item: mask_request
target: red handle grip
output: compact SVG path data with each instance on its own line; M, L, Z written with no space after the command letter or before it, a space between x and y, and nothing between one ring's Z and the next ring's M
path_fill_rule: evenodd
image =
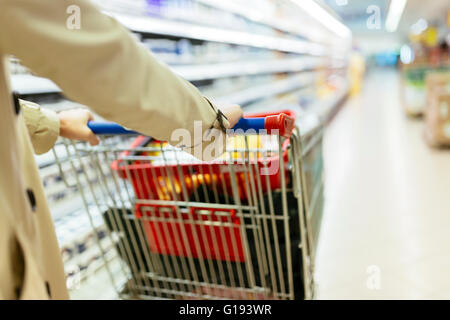
M269 134L276 133L276 130L278 130L278 134L283 137L290 138L293 132L295 125L295 119L283 113L277 115L267 116L265 119L265 128Z

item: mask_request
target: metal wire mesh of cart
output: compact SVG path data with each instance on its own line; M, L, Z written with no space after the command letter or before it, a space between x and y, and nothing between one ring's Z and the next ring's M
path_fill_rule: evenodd
M310 258L311 244L302 188L305 182L302 167L302 153L298 129L288 138L271 134L235 135L228 137L226 153L218 160L211 162L201 162L188 154L165 143L141 136L102 136L101 146L93 147L83 143L63 140L65 155L53 152L60 168L69 163L73 173L69 179L66 170L61 170L62 179L69 185L75 185L80 192L88 216L101 213L121 261L121 270L126 276L126 283L117 283L115 275L110 274L112 283L122 297L148 299L310 299L313 293L313 282ZM106 251L98 240L102 255ZM108 269L108 260L105 256L105 265Z

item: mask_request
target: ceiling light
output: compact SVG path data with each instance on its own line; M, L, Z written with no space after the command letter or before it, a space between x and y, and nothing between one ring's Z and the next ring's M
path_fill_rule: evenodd
M389 32L395 32L397 29L400 21L407 2L407 0L391 0L389 10L386 21L386 30Z
M414 58L414 53L412 49L408 45L404 45L401 47L400 54L400 60L405 64L409 64L413 62Z
M428 28L428 24L426 20L422 18L416 22L416 23L411 26L411 32L416 35L418 35L420 34Z
M339 36L343 38L348 38L352 35L350 29L332 15L316 2L313 0L290 0L311 16L321 23L330 30L335 33Z

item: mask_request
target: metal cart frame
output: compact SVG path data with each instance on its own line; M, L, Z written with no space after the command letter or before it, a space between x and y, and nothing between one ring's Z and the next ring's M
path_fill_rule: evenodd
M97 242L113 285L122 298L147 299L312 299L314 292L311 225L306 215L308 204L302 159L302 148L299 129L295 127L290 138L270 134L236 137L241 143L230 145L221 161L204 163L187 156L182 151L159 142L148 145L136 145L135 134L122 129L119 135L101 135L101 145L93 148L84 143L62 139L64 153L53 151L63 180L68 187L78 189L95 232L92 215L101 213L108 228L107 235L115 245L125 283L118 283L118 278L109 268L109 261L98 237ZM279 159L277 173L264 174L273 159Z

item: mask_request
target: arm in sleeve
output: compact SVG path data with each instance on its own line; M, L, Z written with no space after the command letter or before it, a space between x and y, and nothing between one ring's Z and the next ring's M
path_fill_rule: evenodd
M42 154L48 152L54 145L59 135L60 123L58 116L54 111L42 108L38 105L24 100L19 100L24 119L34 150L36 154Z
M161 140L166 140L173 144L179 143L171 140L171 133L178 128L187 129L192 137L191 146L205 143L204 137L194 136L194 121L200 121L203 133L212 128L222 127L217 120L217 109L204 98L194 86L177 76L166 66L156 60L148 50L137 42L128 31L115 20L103 14L87 0L0 0L0 50L8 54L13 54L38 75L52 79L63 91L68 98L88 106L101 116L122 125ZM66 11L69 6L77 6L80 10L80 29L71 29L65 26L70 15ZM225 129L230 124L225 120Z

